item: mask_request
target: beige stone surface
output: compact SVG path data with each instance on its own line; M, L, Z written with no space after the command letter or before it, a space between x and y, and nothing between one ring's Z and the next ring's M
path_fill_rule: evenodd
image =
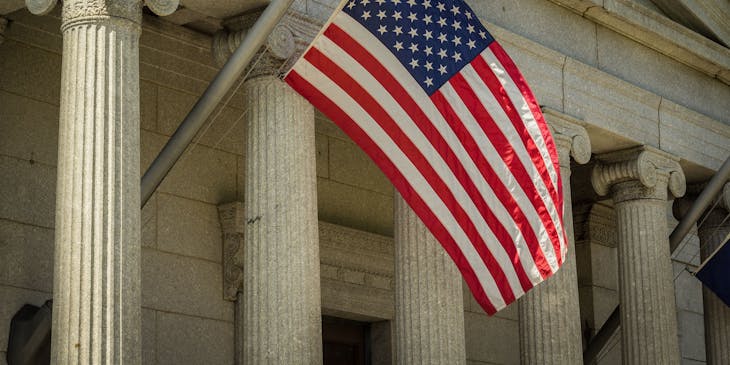
M55 187L56 171L55 167L39 163L32 164L28 161L0 155L0 171L9 178L8 183L0 184L0 218L27 223L48 228L54 228Z
M45 164L55 166L57 162L58 110L56 106L0 90L0 110L4 111L0 120L0 154L11 156L30 161L41 162ZM34 128L28 128L26 120L36 121Z
M0 218L0 269L0 285L5 285L45 292L52 292L53 286L53 251L54 233L52 229L22 224Z
M464 316L466 347L466 356L468 361L478 361L490 364L494 364L515 365L520 363L519 344L519 333L517 321L496 317L489 317L484 314L466 312Z
M386 195L325 179L319 178L317 184L318 206L319 218L325 221L383 235L393 236L392 194Z
M17 95L21 95L53 105L60 105L60 92L61 59L59 55L39 48L15 41L11 38L12 34L8 32L8 38L2 45L3 57L0 57L0 89ZM44 85L38 88L37 85Z
M160 251L174 253L179 255L199 258L220 263L222 256L221 231L216 206L167 194L161 193L157 196L158 223L156 248Z
M142 307L163 311L221 320L231 320L233 316L233 303L223 300L222 277L222 269L220 264L204 260L167 253L160 252L155 250L142 248Z
M233 334L234 330L232 322L193 317L172 313L156 312L156 349L157 363L174 365L181 364L216 364L225 365L234 363L233 346Z
M391 183L380 170L365 153L354 142L331 138L328 143L329 151L329 179L348 185L360 187L365 190L369 190L384 194L390 194L393 190Z

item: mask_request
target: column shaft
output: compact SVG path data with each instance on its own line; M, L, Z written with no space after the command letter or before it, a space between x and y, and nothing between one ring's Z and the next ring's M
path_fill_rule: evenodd
M521 364L561 365L576 364L582 364L582 349L579 300L573 226L570 181L570 165L568 160L566 165L561 167L561 176L563 184L564 204L563 222L566 232L569 246L565 261L560 269L551 277L527 293L519 300L520 322Z
M247 220L245 233L243 302L244 308L244 364L322 364L319 257L313 107L274 76L262 76L246 82L244 86L248 111L245 209Z
M730 364L730 309L711 291L703 286L704 320L705 327L706 357L708 365L723 364ZM702 261L706 260L730 234L730 222L721 223L727 213L723 210L723 214L709 213L712 215L698 230L698 234L701 246L701 255Z
M396 296L395 300L396 318L396 350L397 364L451 364L456 365L465 363L464 319L461 277L456 266L433 236L400 195L396 193L395 200L395 264Z
M55 241L54 301L52 333L52 364L141 364L140 337L140 253L139 90L138 51L139 23L124 18L104 15L85 17L83 11L73 7L79 2L67 1L64 5L63 48ZM133 15L142 16L139 3L130 2Z
M624 364L679 364L679 358L675 301L667 232L666 207L666 200L652 199L634 199L616 202L615 209L617 215L620 301L621 310L622 347ZM626 189L635 189L634 182L628 182L626 186L620 187Z

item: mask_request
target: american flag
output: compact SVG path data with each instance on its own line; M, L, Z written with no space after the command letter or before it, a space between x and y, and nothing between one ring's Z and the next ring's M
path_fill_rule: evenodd
M341 5L309 48L283 79L345 131L376 163L453 259L476 299L488 314L495 313L558 270L564 259L567 247L562 221L563 200L557 155L552 138L536 101L516 66L463 1L409 0L350 0Z

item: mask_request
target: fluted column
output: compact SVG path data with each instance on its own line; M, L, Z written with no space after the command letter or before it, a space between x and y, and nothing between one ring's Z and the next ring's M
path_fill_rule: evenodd
M709 365L724 364L730 364L730 309L710 290L703 286L704 321L706 358ZM730 183L726 183L718 199L718 203L712 211L706 212L703 218L704 223L698 227L698 235L700 242L700 257L703 262L720 246L730 233L730 221L724 221L730 211ZM675 202L674 207L675 216L680 219L692 205L694 198L704 189L705 183L692 186L688 197Z
M407 365L412 364L465 364L465 356L463 297L460 273L448 255L400 195L396 192L394 201L395 235L395 273L396 351L397 364Z
M142 3L138 0L66 0L63 4L61 28L63 39L55 230L54 289L51 364L141 364L140 238L139 101L139 43ZM29 10L35 14L47 14L56 5L56 0L26 0ZM177 8L177 1L166 1L161 10Z
M519 301L520 323L521 364L558 365L582 364L582 349L579 299L573 228L573 222L570 181L570 156L578 163L583 164L590 160L591 150L589 137L581 122L561 113L545 109L545 116L552 130L560 161L560 167L563 190L564 208L563 219L568 241L568 250L565 261L556 274L527 293Z
M52 338L52 364L141 363L140 327L140 247L139 96L138 45L141 17L141 3L137 1L94 1L66 0L63 5L62 20L63 46L57 192L55 231L56 236Z
M245 188L245 209L247 221L245 232L243 301L244 321L244 364L322 364L319 255L313 107L275 76L260 76L245 82L247 112L247 138Z
M685 178L677 158L651 147L643 146L598 156L600 161L593 170L592 183L598 194L603 195L610 194L614 202L617 219L619 275L619 295L621 310L622 356L624 365L641 364L680 364L674 289L667 231L666 202L669 192L674 197L681 197L685 191Z

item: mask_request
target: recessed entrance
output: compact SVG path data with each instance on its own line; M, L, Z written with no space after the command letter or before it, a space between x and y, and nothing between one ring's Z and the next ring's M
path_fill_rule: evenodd
M370 327L369 323L354 321L335 317L323 316L322 321L323 355L323 365L371 365Z

